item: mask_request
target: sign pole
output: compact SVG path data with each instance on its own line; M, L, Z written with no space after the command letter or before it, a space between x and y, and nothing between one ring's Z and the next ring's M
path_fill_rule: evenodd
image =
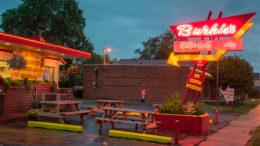
M185 96L183 101L183 105L185 105L187 98L188 98L189 88L186 88L186 91ZM200 92L196 91L196 95L195 96L193 104L194 103L195 104L196 103L196 99L198 98L199 93ZM212 13L212 11L209 11L208 15L207 20L210 20ZM195 62L194 63L193 67L192 72L195 72L196 66L197 66ZM202 37L201 40L204 40L204 37ZM197 53L200 54L200 52Z
M219 80L219 61L217 61L217 79L216 92L216 104L218 104L219 100L219 90L218 86L219 82L218 84ZM223 13L224 12L220 11L218 18L221 18ZM219 39L219 38L218 37L218 39Z

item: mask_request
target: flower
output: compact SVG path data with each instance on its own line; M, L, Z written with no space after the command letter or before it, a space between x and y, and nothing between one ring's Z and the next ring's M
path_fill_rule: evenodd
M27 115L29 118L32 117L38 117L39 113L38 109L30 109L27 113Z

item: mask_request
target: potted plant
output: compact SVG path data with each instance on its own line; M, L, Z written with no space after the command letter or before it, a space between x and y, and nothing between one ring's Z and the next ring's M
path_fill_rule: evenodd
M159 113L155 115L155 120L162 122L158 125L158 129L174 131L178 129L181 132L198 135L201 134L205 134L209 132L210 130L210 115L207 113L205 111L202 104L194 104L196 105L188 104L184 105L182 104L182 100L179 95L179 94L175 93L171 98L166 101L163 106L159 107L158 112L159 110ZM178 122L175 121L177 120Z
M39 110L37 109L31 109L27 112L27 116L29 120L37 120L39 114Z
M16 70L20 70L25 69L27 64L25 58L21 56L17 55L14 54L12 58L9 60L7 62L9 66L9 68Z

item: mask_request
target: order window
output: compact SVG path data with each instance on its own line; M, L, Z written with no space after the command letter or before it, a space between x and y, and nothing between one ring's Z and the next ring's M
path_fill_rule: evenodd
M44 69L44 73L43 80L54 81L54 77L55 69L54 67L49 67L45 66Z
M11 69L9 69L9 66L6 61L0 61L0 76L3 76L1 77L6 78L11 77Z

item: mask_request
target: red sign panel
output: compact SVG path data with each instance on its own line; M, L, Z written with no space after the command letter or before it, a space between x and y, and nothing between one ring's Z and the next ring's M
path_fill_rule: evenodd
M174 52L200 52L224 50L233 51L242 51L243 49L243 40L241 39L238 39L234 40L209 40L191 41L174 41Z
M141 90L140 91L141 96L146 96L146 90L143 89Z
M228 37L232 36L246 23L257 13L249 13L247 14L246 14L234 16L210 20L184 24L172 26L170 26L175 35L179 38L201 37Z
M202 70L204 67L205 66L207 65L208 61L194 61L194 62L199 69Z
M189 76L188 81L186 85L186 89L187 88L201 92L202 88L205 78L205 76L203 75L197 74L193 72L191 72Z

